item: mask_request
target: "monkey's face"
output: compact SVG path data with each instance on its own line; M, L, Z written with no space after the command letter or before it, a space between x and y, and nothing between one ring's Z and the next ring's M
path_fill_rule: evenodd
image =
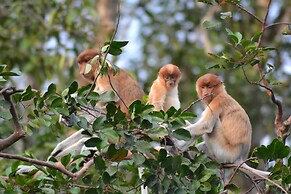
M171 89L177 86L181 78L181 73L178 67L172 64L167 64L160 69L158 77L159 77L160 81L162 81L167 89Z
M169 88L174 88L177 84L177 80L178 80L176 76L171 74L167 74L169 75L164 76L165 84L166 87Z
M223 86L221 80L216 75L210 74L206 74L198 79L196 85L196 90L200 99L202 99L204 103L209 104L215 97L216 96L223 90Z
M95 50L94 50L89 49L84 51L78 56L77 60L78 60L79 71L81 76L90 83L93 83L95 77L97 66L99 65L99 61L94 59L98 59L99 55L100 56L98 52ZM98 56L97 57L97 58L94 57Z

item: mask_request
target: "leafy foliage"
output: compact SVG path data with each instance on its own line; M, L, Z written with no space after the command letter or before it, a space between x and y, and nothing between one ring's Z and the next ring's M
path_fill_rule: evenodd
M0 178L0 192L12 193L135 193L139 191L142 184L148 187L152 193L218 193L228 190L236 193L240 192L238 186L232 183L223 185L219 175L220 165L208 158L193 147L189 150L197 152L193 158L179 152L169 153L164 149L155 150L153 144L163 146L168 143L168 133L179 139L188 140L190 136L189 132L183 129L186 120L192 120L196 115L172 108L166 112L154 112L152 106L137 101L129 106L130 120L126 118L124 113L112 103L116 98L114 92L99 94L92 92L88 94L90 86L81 87L74 81L64 89L59 84L51 83L44 91L36 90L31 86L27 86L24 90L13 95L13 101L17 106L25 109L25 115L20 117L23 127L28 135L46 132L46 138L39 137L41 144L50 140L51 136L58 136L66 130L83 128L90 139L85 142L86 147L95 148L100 154L94 154L94 168L90 168L86 174L80 180L74 181L57 170L36 165L37 169L31 172L42 171L37 176L25 175L20 175L16 173L19 166L23 162L17 161L6 165L0 168L5 170ZM75 16L86 13L92 15L92 11L84 11L74 3L44 2L40 8L31 3L13 2L7 13L24 14L23 21L14 23L13 17L3 23L4 27L0 37L6 39L10 25L18 25L35 36L13 36L15 44L9 42L9 46L13 45L13 53L20 53L16 56L10 57L11 50L2 53L5 59L16 66L24 60L29 64L40 64L45 67L42 73L35 73L35 66L25 66L24 71L37 75L37 83L43 81L44 75L51 78L51 65L60 62L59 67L53 66L54 72L60 72L60 77L64 77L61 68L64 64L64 59L44 55L30 54L36 53L38 42L34 37L40 37L45 43L51 34L63 48L57 25L64 24L64 29L69 29L69 37L73 37L77 40L80 35L75 36L78 29L85 29L83 21L75 22ZM226 29L226 33L218 30L222 35L226 34L230 43L224 45L223 51L218 54L210 54L215 62L214 67L221 69L227 68L234 69L241 67L252 66L259 62L265 64L267 60L267 56L274 48L258 46L258 38L263 32L250 34L242 32L243 28L238 30L233 26L224 26L225 22L206 21L203 26L210 30L222 27ZM159 26L151 31L144 31L142 36L154 41L144 41L149 44L149 48L158 48L167 47L154 52L144 49L145 57L149 52L151 56L146 59L144 65L150 64L149 58L159 64L166 56L159 52L165 51L170 54L174 62L197 67L200 71L211 60L203 58L201 49L191 50L193 44L190 40L191 33L185 35L184 46L179 45L181 34L168 30L164 34L170 33L166 37L172 42L162 41L158 35L163 30L162 25L171 26L170 22L165 23L164 14L153 14L145 5L144 9L149 22ZM275 139L270 145L258 147L253 153L268 164L275 164L268 169L273 172L271 178L285 188L290 190L291 178L290 174L291 170L290 148L286 146L279 139ZM71 172L76 172L82 168L89 153L85 152L79 155L71 153L63 157L60 161ZM121 54L123 47L127 45L129 41L114 41L106 44L100 51L116 56ZM19 76L18 72L10 71L6 65L0 65L0 85L10 84L7 80L13 76ZM200 23L193 11L189 12L188 2L181 1L180 13L185 13L185 20L191 21L193 25ZM7 110L11 105L1 96L0 101L0 117L4 122L11 123L11 115ZM36 13L41 16L40 20L32 20L37 25L26 26L27 15L21 11L34 6ZM219 17L226 21L232 18L234 13L223 10ZM106 115L94 106L99 102L106 102ZM184 23L178 20L173 22L173 26L190 31ZM272 193L282 192L272 184L264 182L262 188L267 185ZM100 58L100 62L105 64L101 74L106 75L110 63ZM29 149L25 155L30 158L36 158ZM50 21L44 23L46 28L40 28L39 22L46 21L46 17ZM235 4L240 1L215 1L217 4L228 2ZM40 14L45 7L50 10L48 15ZM60 115L64 118L68 127L59 122ZM172 9L174 1L167 4L159 3ZM137 175L140 167L144 172L141 178ZM214 1L200 1L212 5ZM83 38L74 46L82 44ZM55 158L51 158L50 162L56 162ZM71 6L77 9L66 9ZM188 89L184 84L182 89ZM59 10L64 11L63 16ZM131 158L127 157L130 152ZM69 10L69 14L64 14Z

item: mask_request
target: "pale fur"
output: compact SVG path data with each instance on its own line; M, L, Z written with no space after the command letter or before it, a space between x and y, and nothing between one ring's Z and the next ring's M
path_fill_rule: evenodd
M192 140L188 142L184 141L175 140L175 145L183 151L186 151L193 143L196 138L203 135L204 142L197 146L197 148L206 153L210 157L220 163L234 163L238 164L245 160L248 156L251 144L252 127L248 115L238 102L231 97L225 90L223 85L218 77L212 74L207 74L197 79L196 88L198 94L205 106L205 109L200 119L195 123L185 127L190 133L192 137ZM249 168L263 176L269 176L269 172L255 170L250 167ZM246 164L244 167L248 168Z
M167 64L160 69L157 79L154 81L151 87L148 100L149 104L153 105L155 111L159 111L161 110L166 111L172 106L176 109L180 109L180 104L178 92L178 85L181 78L181 73L178 67L174 65L170 64ZM166 76L173 76L173 79L168 81L163 78ZM173 85L169 86L171 81Z

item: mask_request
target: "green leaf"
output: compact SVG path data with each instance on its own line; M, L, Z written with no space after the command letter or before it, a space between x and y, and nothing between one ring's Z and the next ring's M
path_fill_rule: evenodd
M7 66L8 65L0 65L0 72L2 72Z
M68 94L72 94L76 92L78 88L78 83L75 81L73 81L69 87L69 89Z
M280 159L287 157L290 152L290 148L289 147L284 145L284 143L280 140L276 138L276 139L273 140L271 144L266 147L267 146L262 146L257 148L257 150L256 154L258 158L264 159L264 161Z
M144 185L150 187L150 188L154 186L158 181L158 176L156 175L150 175L146 180Z
M50 84L47 91L47 95L51 95L56 93L57 89L56 84L52 83L53 84Z
M194 114L189 112L185 112L183 113L179 116L185 120L192 120L196 118L198 116Z
M72 194L77 194L81 193L81 189L78 187L75 187L68 189L68 192ZM84 179L84 178L83 177L83 179Z
M91 138L86 141L85 140L85 144L84 142L85 146L90 147L94 147L98 148L99 151L100 149L100 143L102 143L102 140L100 138L96 137L93 137Z
M187 141L191 139L191 135L189 131L185 129L181 128L178 129L174 131L173 132L173 136L178 139L180 140L184 140Z
M232 191L234 193L240 193L240 190L235 184L231 183L229 184L228 184L223 188L226 190Z
M128 41L112 41L111 45L108 44L110 44L109 42L105 43L105 47L104 45L101 50L103 53L107 53L105 52L109 49L108 53L109 52L111 54L117 56L115 55L120 55L122 52L121 48L127 45L128 43Z
M112 161L116 161L115 162L124 160L128 153L128 151L124 148L123 147L119 149L116 149L114 144L110 144L110 145L106 154L106 157Z
M163 127L158 127L151 129L147 130L149 137L153 140L158 141L165 137L167 135L168 135L167 129L166 129Z
M61 158L61 163L65 166L66 166L70 163L71 159L71 154L69 154Z
M88 97L89 100L99 101L102 102L98 99L100 99L100 95L99 94L95 92L91 92ZM103 100L102 98L101 100Z
M5 80L1 75L0 77L0 82L6 82L6 78Z
M0 111L0 118L7 120L11 119L12 117L13 116L9 113L11 112L5 111Z
M232 12L228 11L230 12L224 12L220 13L220 18L224 20L225 19L232 18Z
M242 39L242 34L239 32L235 32L235 34L234 34L238 40L238 43L240 43Z
M69 116L69 110L64 108L62 108L58 107L54 109L60 114L65 116Z
M210 170L206 169L202 172L202 177L199 178L200 182L205 182L209 180L213 174L214 173Z
M101 102L110 102L114 101L115 102L119 100L117 95L116 95L114 91L110 90L105 92L101 94L100 95L98 101Z
M251 41L255 41L264 33L262 32L259 32L255 33L255 34L251 39Z
M86 64L86 65L85 69L84 74L88 74L91 70L92 69L92 65L90 64Z
M97 117L93 123L93 126L92 127L94 131L100 130L106 119L105 117Z
M106 170L106 168L105 161L101 158L103 157L98 156L94 158L95 169L98 170L100 170L102 172Z
M108 173L106 172L104 172L102 176L102 177L104 184L110 184L111 179L112 179Z
M10 107L11 106L10 103L3 99L0 100L0 105L3 109L7 109L7 111Z
M69 92L69 88L67 88L64 90L63 91L61 95L63 96L67 96Z
M134 153L133 154L131 158L135 163L136 165L140 165L144 163L145 162L145 158L142 154Z
M229 36L230 35L234 35L234 33L228 28L226 28L226 30Z
M200 186L200 181L198 180L192 180L191 183L190 188L193 192L197 191Z
M91 174L87 175L81 180L86 184L88 184L92 183L92 181L93 175Z
M8 72L0 72L0 76L20 76L21 74L22 73L14 72L6 71Z
M112 103L108 103L106 107L107 114L106 115L107 117L111 117L115 115L113 114L115 114L117 110L116 106Z
M213 28L218 26L219 25L221 24L219 22L205 21L203 23L203 27L207 29Z
M54 108L59 107L63 107L63 99L61 97L57 97L59 98L56 98L52 101L51 106L52 107Z
M206 192L210 191L211 189L211 184L208 182L203 182L202 184L201 182L200 189L201 191Z
M89 85L81 87L78 89L78 97L82 96L86 94L87 94L87 93L91 86Z

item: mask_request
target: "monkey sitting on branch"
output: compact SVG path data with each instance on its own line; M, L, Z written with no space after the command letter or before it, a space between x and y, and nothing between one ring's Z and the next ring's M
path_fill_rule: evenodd
M182 151L186 151L194 142L196 138L202 136L204 141L196 146L199 150L203 152L211 158L222 164L228 163L235 164L241 164L248 156L251 144L252 128L248 115L238 102L234 99L226 92L223 84L219 77L213 74L205 74L198 79L196 83L196 90L205 107L201 117L196 123L183 127L189 131L192 137L192 140L186 142L181 140L173 139L176 147ZM248 173L250 170L253 174L265 177L270 176L269 172L257 170L250 167L247 164L243 163L240 169Z

